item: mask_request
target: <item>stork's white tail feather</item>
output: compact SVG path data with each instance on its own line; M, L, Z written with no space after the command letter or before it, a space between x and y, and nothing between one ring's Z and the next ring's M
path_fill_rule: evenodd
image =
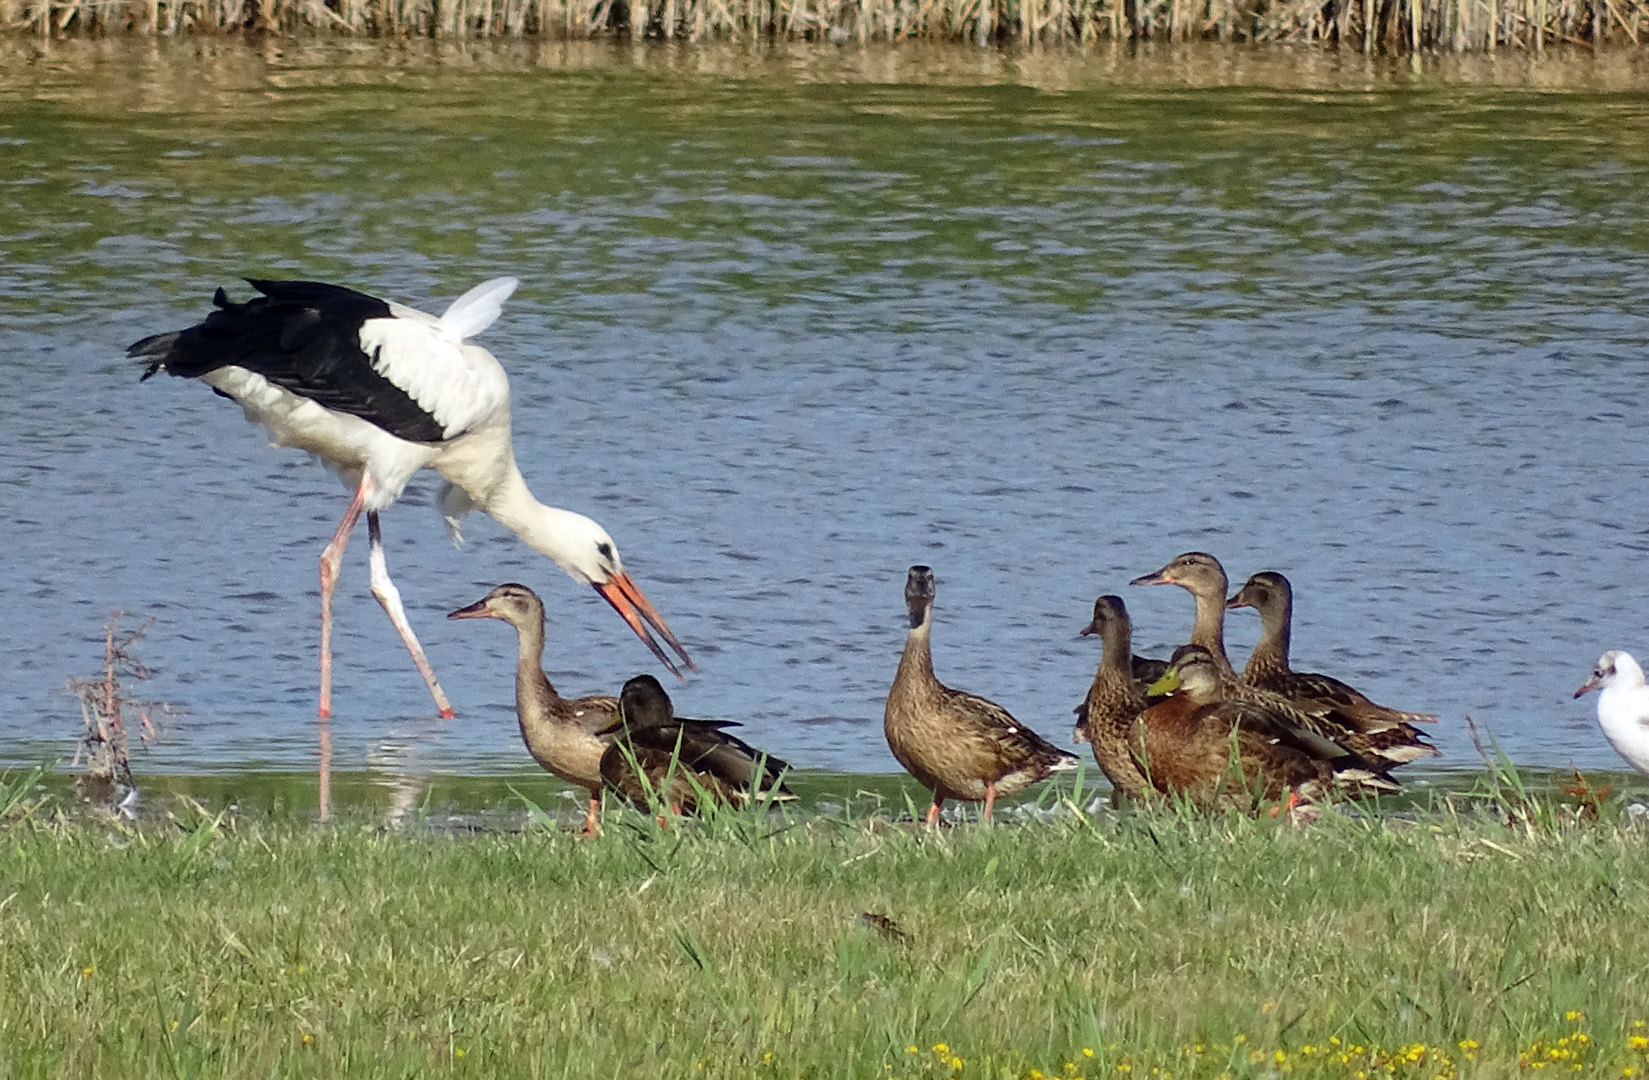
M443 313L436 323L443 335L456 342L461 342L485 330L501 315L503 303L510 297L519 285L518 278L502 277L487 281L469 290L454 301Z
M444 482L436 496L436 505L443 517L449 537L455 547L462 546L464 540L461 530L462 519L477 506L464 490L449 482Z

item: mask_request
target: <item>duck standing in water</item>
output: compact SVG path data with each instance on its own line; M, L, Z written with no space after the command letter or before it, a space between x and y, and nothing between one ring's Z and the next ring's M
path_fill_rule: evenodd
M1603 733L1615 750L1639 772L1649 775L1649 689L1640 665L1629 652L1615 650L1602 654L1590 678L1573 694L1576 699L1593 689L1602 688L1597 701L1597 718Z
M946 798L983 803L982 819L990 822L996 798L1010 796L1056 772L1077 767L1077 757L1055 747L1019 722L1002 707L981 697L943 686L934 675L930 644L931 614L935 591L934 575L928 566L911 566L905 591L910 627L902 659L886 702L884 732L893 755L907 771L934 794L926 819L928 825L940 824L942 805Z
M1132 734L1133 750L1142 772L1157 791L1187 798L1201 807L1252 810L1262 801L1296 797L1312 800L1327 796L1337 783L1367 792L1398 790L1382 769L1300 721L1308 719L1290 709L1286 702L1261 696L1262 692L1236 686L1224 675L1212 654L1201 646L1187 645L1177 651L1169 674L1151 688L1152 693L1172 691L1172 697L1140 714Z
M599 773L604 783L644 812L654 808L655 799L675 815L694 811L702 794L729 804L746 804L753 795L760 799L791 800L795 797L781 781L790 766L781 759L763 753L724 730L741 725L734 721L688 719L675 716L670 698L656 678L643 673L627 681L619 697L619 717L600 734L612 739L599 760Z
M1227 608L1252 607L1259 612L1262 622L1261 635L1240 678L1244 684L1279 694L1329 727L1331 736L1353 751L1391 767L1440 753L1414 724L1437 721L1436 715L1395 710L1378 704L1344 682L1325 675L1293 671L1289 666L1293 590L1287 578L1277 572L1262 572L1251 576L1241 589L1226 602Z
M1211 654L1222 673L1232 676L1236 674L1226 654L1223 637L1223 627L1226 608L1227 575L1219 561L1210 554L1194 551L1181 554L1157 571L1134 579L1129 583L1134 586L1171 584L1180 586L1192 594L1196 603L1196 612L1189 643L1201 647Z
M516 675L516 708L521 734L531 756L543 768L567 782L588 790L589 800L583 835L598 835L601 790L604 785L599 763L612 738L596 734L610 727L618 718L619 700L611 696L593 696L569 700L559 695L540 664L545 642L545 610L540 598L524 585L509 583L498 586L480 601L450 613L449 619L494 618L511 624L518 632L518 659Z

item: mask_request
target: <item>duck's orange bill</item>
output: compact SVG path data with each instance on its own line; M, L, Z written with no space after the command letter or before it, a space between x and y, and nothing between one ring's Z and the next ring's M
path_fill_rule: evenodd
M697 668L684 648L655 609L628 574L621 571L605 583L594 583L593 587L613 607L667 669L680 680L686 681L680 670L649 631L649 625L671 646L688 668L696 672Z
M456 619L490 617L496 617L491 610L485 598L472 604L449 613L447 617L451 619Z

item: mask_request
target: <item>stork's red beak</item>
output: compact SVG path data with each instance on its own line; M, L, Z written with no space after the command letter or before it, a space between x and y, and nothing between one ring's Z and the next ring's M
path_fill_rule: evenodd
M643 642L669 671L680 680L685 681L681 672L650 632L649 625L671 646L690 670L698 670L684 648L655 609L628 574L621 571L605 583L596 583L592 586L620 615Z

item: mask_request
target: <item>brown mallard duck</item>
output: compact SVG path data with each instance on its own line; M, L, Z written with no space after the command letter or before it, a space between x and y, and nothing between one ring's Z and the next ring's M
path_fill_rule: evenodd
M1169 661L1132 655L1130 646L1127 668L1143 694L1144 689L1164 675L1169 667ZM1114 617L1114 613L1120 609L1123 618L1127 619L1126 609L1121 598L1111 595L1099 597L1095 602L1093 618L1089 625L1079 632L1081 636L1103 635L1106 622ZM1077 718L1072 735L1072 742L1081 743L1090 742L1088 718L1090 705L1086 699L1072 710ZM1127 631L1131 642L1131 620Z
M884 731L893 756L934 796L925 822L938 825L944 800L983 801L983 820L990 821L996 798L1010 796L1058 771L1076 768L1078 758L1055 747L1019 722L1002 707L983 698L944 686L934 675L930 645L931 613L935 592L934 576L929 566L912 566L907 577L906 598L910 627L904 652L886 703Z
M752 796L782 801L795 798L782 781L790 765L775 756L767 755L727 732L726 728L742 726L735 721L677 718L670 698L656 678L645 673L628 680L620 692L618 719L600 733L613 739L600 758L599 771L605 784L645 812L658 801L677 814L694 811L702 794L724 803L743 804Z
M1140 770L1129 743L1134 722L1149 705L1147 686L1165 676L1169 663L1134 657L1131 650L1131 622L1122 599L1111 594L1097 598L1091 623L1082 634L1099 634L1103 643L1102 657L1084 703L1079 708L1079 729L1090 744L1096 761L1116 791L1136 800L1151 790L1151 784ZM1157 668L1157 674L1148 682L1141 682L1140 671L1146 665Z
M1223 632L1228 578L1220 562L1211 554L1193 551L1178 556L1156 572L1133 579L1130 585L1178 585L1192 594L1196 604L1195 618L1189 642L1208 650L1224 674L1236 675L1225 651Z
M1336 729L1335 738L1357 753L1395 766L1440 753L1414 724L1437 721L1436 715L1401 711L1378 705L1344 682L1325 675L1292 671L1289 665L1293 589L1281 573L1263 572L1252 575L1240 590L1227 601L1227 608L1252 607L1259 611L1262 623L1261 635L1240 678L1243 683L1281 695L1304 710L1318 716Z
M1142 713L1133 725L1130 742L1140 771L1157 791L1186 798L1203 807L1253 809L1259 802L1293 796L1309 799L1325 798L1337 785L1368 792L1396 790L1396 785L1380 768L1336 742L1306 728L1286 711L1260 701L1228 697L1227 680L1210 650L1190 644L1178 650L1169 673L1151 689L1157 692L1172 690L1172 696Z
M619 701L611 696L592 696L569 700L560 696L540 665L545 642L545 609L539 597L525 585L507 583L497 587L480 601L450 613L450 619L493 618L508 622L518 632L518 659L516 675L516 708L521 734L531 756L541 767L565 781L588 790L589 798L584 835L599 833L600 795L603 785L599 764L612 739L598 735L618 718Z

